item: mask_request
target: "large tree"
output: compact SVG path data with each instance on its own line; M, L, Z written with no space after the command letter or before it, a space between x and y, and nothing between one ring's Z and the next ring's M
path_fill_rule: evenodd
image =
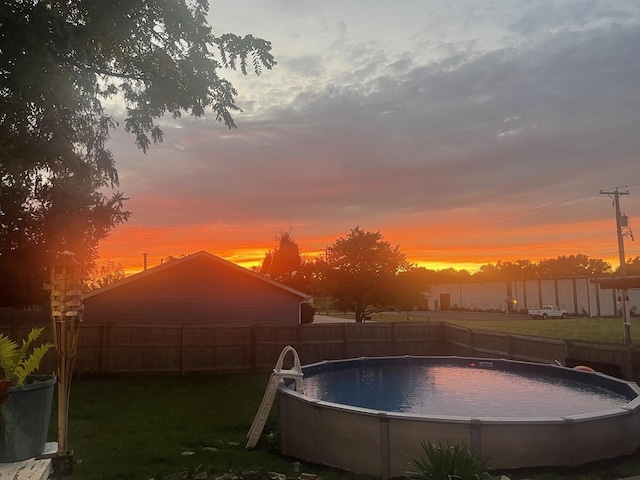
M238 68L245 74L250 70L257 74L275 65L269 42L249 35L242 37L232 34L214 35L206 19L209 3L205 0L0 0L0 305L24 305L38 302L46 274L46 266L56 251L73 250L79 260L90 266L96 255L98 242L108 236L110 230L128 218L123 194L117 191L118 176L113 156L107 147L110 132L121 122L105 113L102 102L109 97L119 100L125 105L124 131L134 134L136 144L146 153L152 142L161 142L164 134L156 121L166 115L178 117L185 112L199 118L209 109L216 119L230 128L235 127L231 112L240 110L235 101L237 93L231 83L219 75L220 68Z
M326 258L319 262L320 274L325 292L337 300L337 303L354 312L356 321L363 322L366 316L384 307L396 303L397 284L400 273L409 270L410 266L402 252L385 240L380 232L367 232L356 226L346 237L340 238L327 248Z
M422 267L412 267L407 270L399 272L395 284L395 292L393 293L392 302L393 306L399 310L408 312L413 310L417 306L425 306L428 302L428 296L433 279L433 273Z
M301 256L299 247L292 237L290 232L281 232L278 246L273 250L266 253L260 268L260 273L268 278L303 292L308 292L310 287L311 265Z

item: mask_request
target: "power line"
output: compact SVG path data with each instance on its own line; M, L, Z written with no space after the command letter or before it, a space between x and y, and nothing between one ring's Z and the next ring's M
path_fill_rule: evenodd
M563 200L558 201L545 205L502 216L463 226L435 234L426 236L425 238L437 238L462 231L466 231L470 229L495 224L505 223L510 220L517 217L526 218L533 216L555 211L562 209L594 201L599 198L596 196L585 200L560 207L551 209L553 207L585 197L593 195L593 193L589 193L580 195ZM548 211L541 212L546 209Z
M600 196L604 191L601 191L596 195L592 192L574 196L567 199L561 200L537 207L490 219L475 223L469 224L435 234L424 236L428 239L449 236L462 231L496 225L512 221L515 219L523 219L554 212L559 210L592 202L599 200ZM508 247L511 250L515 248L525 248L529 250L528 256L531 256L531 250L537 250L567 244L575 244L587 240L612 235L616 235L616 231L602 234L588 236L560 242L548 243L543 246L538 244L534 245L523 245ZM617 189L624 188L628 191L636 191L640 190L640 184L631 184L624 187L613 187ZM627 253L632 254L638 253L638 250L631 250ZM479 252L481 248L476 250L476 256ZM607 257L614 253L607 253ZM585 199L580 201L575 200Z

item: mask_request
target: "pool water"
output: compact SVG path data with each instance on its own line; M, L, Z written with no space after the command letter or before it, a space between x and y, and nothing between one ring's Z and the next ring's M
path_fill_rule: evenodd
M465 366L438 364L366 364L312 373L304 378L305 395L319 400L375 410L431 416L490 417L554 417L599 412L626 405L632 397L609 390L589 382L561 376L544 375L533 372L516 372L491 368L480 368L475 364Z

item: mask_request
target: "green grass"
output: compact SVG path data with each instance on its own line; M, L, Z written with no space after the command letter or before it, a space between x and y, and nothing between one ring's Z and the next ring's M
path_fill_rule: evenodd
M246 434L258 409L268 381L268 375L223 374L159 377L135 377L82 380L74 380L71 393L68 435L68 446L80 463L74 466L74 480L104 479L157 479L176 472L219 472L274 471L293 476L293 459L280 456L278 438L275 434L275 405L257 449L251 451L245 450ZM318 473L327 479L340 477L343 473L318 466L305 467L305 471ZM57 425L54 417L52 426Z
M448 322L476 330L485 330L533 336L539 336L563 339L586 340L604 342L623 343L623 327L621 319L611 318L579 318L535 320L524 317L518 317L512 320L448 320ZM640 329L632 329L632 341L640 343Z
M446 318L438 318L438 312L426 312L431 321L442 321L475 330L495 331L516 334L564 339L587 340L602 342L623 343L623 324L621 318L602 317L555 319L533 319L527 316L483 315L461 314L460 318L456 318L449 312ZM393 313L372 314L372 320L376 322L421 322L426 321L426 316L410 316L408 320L406 315ZM639 318L633 317L631 329L633 343L640 343L640 325L636 324ZM342 318L354 318L350 315L335 315Z
M78 480L109 479L160 479L176 472L279 472L294 477L294 459L282 457L279 453L275 405L257 448L251 451L245 450L246 434L257 411L269 378L267 374L223 374L156 377L152 376L74 380L72 387L69 427L69 447L80 464L75 465L73 479ZM534 320L523 317L500 317L482 316L477 319L462 314L460 319L447 318L447 322L478 330L487 330L556 338L621 342L622 320L609 318L582 318L559 320ZM508 473L511 479L527 478L535 480L592 480L625 477L640 474L640 453L628 458L594 464L572 469L540 469ZM302 462L302 471L319 474L325 480L361 480L367 477ZM406 321L406 315L384 314L373 317L377 321ZM640 335L632 329L634 341L640 341Z
M267 472L278 472L294 478L294 459L280 456L275 406L256 450L245 450L246 435L257 411L269 378L267 374L220 374L222 375L154 376L74 380L71 391L68 446L81 463L74 465L73 480L114 479L160 479L179 472L239 473L251 471L261 472L268 479ZM632 457L594 464L576 469L540 469L521 472L506 472L512 480L521 479L543 480L608 479L640 474L640 453ZM371 478L301 461L301 471L320 475L323 480L366 480ZM54 417L52 426L57 425Z

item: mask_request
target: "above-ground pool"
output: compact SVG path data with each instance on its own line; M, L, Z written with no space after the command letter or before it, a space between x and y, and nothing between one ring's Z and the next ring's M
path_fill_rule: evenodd
M500 360L453 357L380 357L323 362L303 367L305 394L283 385L279 389L279 414L283 453L298 458L384 478L400 476L406 473L411 460L421 455L421 440L446 443L466 443L484 456L493 468L516 468L542 466L576 465L631 453L640 447L640 390L636 384L600 374L580 371L559 366Z

